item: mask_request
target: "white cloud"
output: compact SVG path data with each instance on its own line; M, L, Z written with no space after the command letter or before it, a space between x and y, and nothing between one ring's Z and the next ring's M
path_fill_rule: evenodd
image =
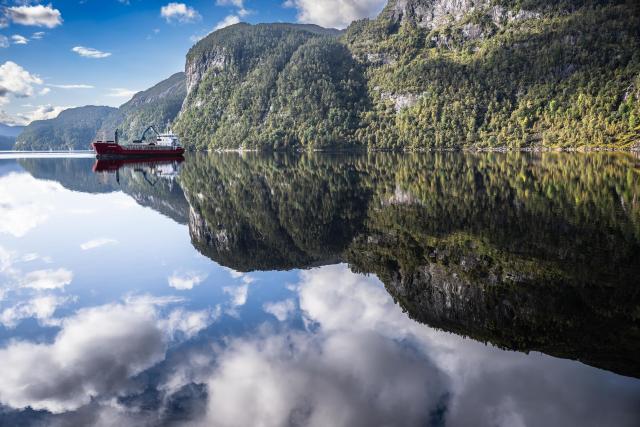
M0 402L15 408L25 408L29 406L36 410L46 410L57 413L76 409L91 402L94 398L119 392L126 388L130 378L155 364L163 359L165 350L164 337L152 308L142 309L119 304L115 304L82 310L61 322L61 330L51 344L43 344L15 341L0 350L0 375L3 379L0 389Z
M22 278L20 286L26 288L38 290L47 290L60 289L70 284L73 278L73 273L66 269L61 268L54 270L50 269L33 271L26 274Z
M5 233L18 238L23 237L33 229L47 221L54 209L53 205L54 199L62 188L61 184L50 181L39 181L27 174L11 173L0 178L0 216L0 234Z
M43 82L41 78L36 75L32 74L17 64L11 61L6 61L4 64L0 65L0 105L7 103L9 94L18 97L28 97L34 95L34 85L41 85Z
M98 239L93 239L88 241L81 244L80 247L84 251L98 248L107 245L113 244L117 244L118 242L117 240L110 238L96 238Z
M246 303L248 295L248 285L244 284L244 285L223 288L223 292L231 296L230 304L232 308L235 308L243 306Z
M225 17L222 21L218 22L215 27L215 30L219 30L226 27L236 24L240 22L240 20L239 16L234 15L230 15Z
M36 32L32 34L31 39L35 40L39 40L43 38L45 34L45 32L39 31L41 32Z
M4 36L5 35L0 35L0 48L6 48L10 45L8 37Z
M275 316L281 323L288 319L291 314L295 311L296 307L295 303L293 299L288 299L283 301L265 303L263 306L264 311Z
M202 283L207 277L207 275L202 273L192 271L183 273L174 272L168 279L169 286L178 290L191 290L196 286Z
M137 91L124 88L111 88L110 91L111 92L106 95L110 97L126 98L130 98L134 96L137 92Z
M383 8L386 4L388 0L325 0L321 1L313 0L286 0L284 4L287 7L295 8L298 13L297 17L299 22L306 23L312 23L326 27L343 28L347 27L352 21L365 18L371 18L376 16Z
M92 48L80 46L72 47L72 51L83 57L89 58L98 59L106 58L112 55L111 53L102 51Z
M47 84L47 86L62 89L93 89L94 87L93 85L81 84Z
M56 9L53 9L52 5L42 6L44 5L36 5L30 6L27 5L21 6L8 7L6 10L7 17L13 22L17 24L29 26L35 26L53 28L62 24L62 20L60 11Z
M28 44L29 40L29 39L21 35L17 34L13 35L11 37L13 44L20 45L24 45Z
M4 309L0 314L0 323L8 328L14 328L21 320L29 318L36 318L42 323L51 325L53 316L58 307L71 300L71 298L52 295L45 295L29 299L28 301L19 303L11 307Z
M161 7L161 16L168 22L176 21L182 23L192 22L201 18L200 14L194 9L190 7L183 3L179 3L171 2L166 5Z
M51 89L47 87L46 87L42 89L37 93L42 96L45 95L46 95L51 92Z
M161 325L163 329L168 337L175 338L179 332L183 337L187 339L191 338L210 325L219 317L220 313L219 309L212 311L208 310L194 311L189 311L179 308L172 311L167 318L162 320Z
M45 105L40 105L36 107L33 110L18 114L10 120L15 124L26 125L37 120L47 120L55 118L63 111L73 107L71 106L54 106L50 104ZM48 93L45 89L49 88L45 88L40 91L40 95L44 95Z

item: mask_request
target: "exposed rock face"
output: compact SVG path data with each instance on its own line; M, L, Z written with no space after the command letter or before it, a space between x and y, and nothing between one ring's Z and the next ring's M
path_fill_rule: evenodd
M224 47L218 49L205 52L200 56L198 57L189 58L186 63L185 68L187 92L191 92L202 80L205 74L210 71L216 72L224 70L227 59Z
M495 5L493 0L398 0L390 2L385 11L386 17L397 23L409 22L429 30L458 22L470 14L478 11L487 13L495 24L499 25L516 20L529 19L539 17L538 13L524 10L516 11L509 10L501 6ZM469 28L467 31L473 34L478 32Z

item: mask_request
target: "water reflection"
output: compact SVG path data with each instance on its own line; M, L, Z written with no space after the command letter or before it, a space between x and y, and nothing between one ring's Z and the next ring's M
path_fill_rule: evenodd
M0 205L11 224L0 230L0 384L0 424L113 425L335 425L638 425L640 414L640 378L637 280L640 262L640 162L634 156L613 154L472 154L442 153L418 155L190 155L185 163L94 164L92 159L29 159L0 163Z

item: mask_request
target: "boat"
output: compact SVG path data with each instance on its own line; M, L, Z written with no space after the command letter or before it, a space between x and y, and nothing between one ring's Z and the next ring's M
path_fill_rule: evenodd
M172 132L159 133L153 126L149 126L143 133L140 139L132 141L130 144L120 144L118 130L116 130L114 140L97 140L90 145L95 152L98 159L115 159L149 157L163 157L168 158L181 157L184 153L184 148L180 145L178 137ZM149 130L155 132L156 136L155 140L148 142L144 139Z

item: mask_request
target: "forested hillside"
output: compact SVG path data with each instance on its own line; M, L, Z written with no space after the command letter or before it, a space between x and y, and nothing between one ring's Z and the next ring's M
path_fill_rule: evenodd
M35 121L25 128L17 138L15 148L19 150L90 150L90 144L103 124L118 109L102 106L86 106L62 111L55 119Z
M248 25L238 24L213 33L194 46L189 52L186 65L188 96L176 126L185 143L195 148L228 148L247 147L270 148L323 146L335 143L347 143L356 127L366 94L365 81L359 66L354 62L345 46L335 39L337 32L314 27L285 24Z
M120 129L122 142L136 138L149 126L153 124L160 132L168 123L173 121L181 109L186 93L185 73L179 72L147 90L138 93L129 101L118 108L89 106L65 110L57 118L33 122L17 137L16 150L55 150L90 149L90 143L97 138L113 138L116 129Z
M104 132L113 133L115 128L121 129L121 139L125 141L137 139L148 126L152 125L161 132L169 122L173 121L180 111L186 95L185 73L181 72L175 74L147 90L138 93L129 101L121 106L118 110L103 127Z
M559 2L495 0L392 0L377 19L354 22L341 37L323 35L290 25L237 25L215 32L194 46L187 57L188 96L177 128L189 146L201 148L283 148L354 147L408 149L474 147L584 147L631 148L640 144L640 15L636 1L566 0Z

